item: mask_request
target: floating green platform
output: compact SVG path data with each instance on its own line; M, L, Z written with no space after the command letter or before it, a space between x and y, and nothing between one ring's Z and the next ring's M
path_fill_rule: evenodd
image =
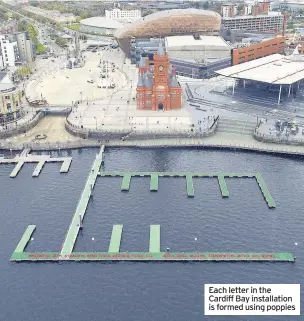
M199 261L201 262L206 261L224 261L229 262L233 261L244 262L268 262L272 261L281 262L293 262L296 260L291 253L236 253L232 252L228 253L220 252L173 252L169 253L165 252L154 253L150 252L122 252L118 253L98 252L74 252L69 255L61 255L60 252L40 252L36 253L24 252L19 253L14 252L10 260L15 262L30 261L65 261L63 260L72 261L143 261L141 262L150 261L161 262L165 261L176 262Z
M121 238L122 236L123 225L114 225L112 231L110 243L108 252L116 253L120 251Z
M121 191L129 191L132 177L150 177L150 191L158 191L159 183L159 177L186 177L186 188L188 197L194 197L194 189L193 178L217 178L219 185L222 197L227 198L229 197L229 193L227 185L224 177L233 178L255 178L260 188L264 198L269 208L275 208L276 206L274 201L260 173L245 173L223 172L100 172L98 176L105 177L122 177Z
M275 207L275 203L260 173L204 172L100 172L100 167L103 161L104 146L102 146L94 161L81 196L66 235L60 252L49 252L29 253L24 251L36 227L35 225L29 225L23 235L14 252L11 257L11 261L21 262L24 261L126 261L170 261L174 262L199 261L271 261L294 262L296 257L291 253L243 253L227 252L223 253L215 252L161 252L161 232L160 225L150 225L150 233L149 252L120 252L120 248L122 237L123 225L114 225L112 231L108 252L72 252L87 209L88 204L93 192L97 176L106 177L123 177L121 185L121 191L129 191L132 177L150 177L150 191L158 191L159 183L159 177L182 177L186 178L186 187L188 197L194 197L194 189L193 178L198 177L213 177L218 179L222 197L229 197L228 188L224 177L251 178L255 178L268 205L271 209ZM42 169L37 165L37 174Z
M151 174L150 187L150 191L158 191L158 175L156 174Z
M24 249L29 241L36 227L33 225L29 225L9 260L17 262L28 261L114 261L170 261L174 262L197 261L245 261L249 262L259 261L294 262L296 257L291 253L254 253L218 252L161 252L160 247L160 225L150 225L150 237L149 252L119 252L123 226L121 225L114 225L113 228L108 252L72 252L68 254L60 252L40 252L36 253L30 252L25 252Z

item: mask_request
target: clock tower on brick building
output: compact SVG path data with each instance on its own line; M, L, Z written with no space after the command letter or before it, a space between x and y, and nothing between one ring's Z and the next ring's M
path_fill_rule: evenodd
M182 89L176 78L167 54L164 50L161 41L158 50L154 55L153 59L155 64L151 67L147 57L142 57L139 66L139 79L137 87L137 109L149 109L155 111L164 111L174 109L180 109L182 104L181 99Z

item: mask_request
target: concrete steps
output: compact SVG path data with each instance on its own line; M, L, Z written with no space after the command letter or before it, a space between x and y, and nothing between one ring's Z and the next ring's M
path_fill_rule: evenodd
M237 119L220 117L219 120L217 127L217 131L220 132L225 132L241 134L246 135L252 135L254 130L256 127L256 122Z

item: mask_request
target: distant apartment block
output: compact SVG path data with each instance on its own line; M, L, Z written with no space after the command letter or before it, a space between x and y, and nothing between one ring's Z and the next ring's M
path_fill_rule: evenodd
M248 16L246 15L250 15L252 14L252 10L253 4L244 4L243 9L243 15Z
M237 10L238 6L233 4L223 4L221 7L221 13L222 17L233 17L237 15Z
M18 47L17 40L12 37L9 36L11 35L0 35L0 42L1 52L0 61L1 69L8 67L14 67L16 63L20 62L20 56Z
M251 14L255 16L260 15L267 15L269 13L270 9L270 2L259 2L254 5L253 5L251 10Z
M258 43L248 45L248 46L240 48L232 49L232 65L235 65L270 55L283 52L285 48L286 41L284 37L276 37L276 38L265 40Z
M30 38L28 33L26 32L20 32L13 35L16 37L16 38L18 46L19 52L21 59L27 63L30 63L34 61L35 59L35 49L32 41Z
M0 65L1 69L8 67L14 67L14 66L33 62L35 59L35 49L31 40L29 37L28 33L24 32L21 32L13 34L0 35L0 50L1 54L0 59Z
M284 16L277 12L274 12L267 15L249 16L239 16L235 17L223 18L222 24L225 29L233 29L251 31L273 31L280 34L283 30L284 20Z
M141 11L139 10L121 10L117 8L116 8L112 10L105 10L105 14L106 18L112 19L115 20L135 20L141 18Z

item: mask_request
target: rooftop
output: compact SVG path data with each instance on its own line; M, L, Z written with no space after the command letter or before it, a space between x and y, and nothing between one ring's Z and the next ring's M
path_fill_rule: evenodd
M241 19L245 20L249 19L264 18L271 18L276 17L278 16L283 18L283 15L279 12L272 12L271 14L265 15L258 15L252 16L248 15L244 16L226 17L223 17L223 20L234 20Z
M123 24L115 20L104 17L96 16L98 17L93 17L81 20L80 23L81 24L88 26L104 28L113 29L118 29L123 27Z
M119 38L126 30L131 30L139 25L143 23L154 21L162 18L174 16L189 15L198 15L214 17L216 19L221 19L220 15L217 13L213 11L197 9L189 8L191 9L176 9L159 11L138 19L133 22L127 26L127 28L122 29L117 32L115 36Z
M304 57L296 54L293 54L289 56L284 56L279 54L276 54L247 62L220 70L216 71L217 74L228 77L240 79L250 80L272 84L283 85L289 85L294 83L300 80L304 79Z
M174 36L166 37L166 48L170 50L170 47L174 47L199 46L220 46L229 47L229 46L223 39L223 38L216 36L197 36L189 35L186 35L182 36Z

